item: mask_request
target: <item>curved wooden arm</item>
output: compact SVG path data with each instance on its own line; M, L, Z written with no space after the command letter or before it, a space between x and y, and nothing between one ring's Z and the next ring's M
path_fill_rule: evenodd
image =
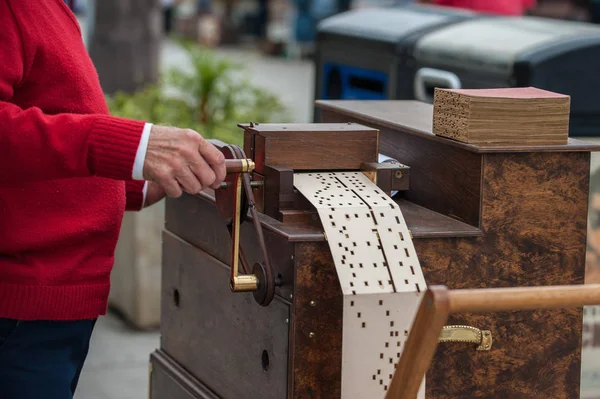
M430 365L436 351L440 334L450 314L468 312L494 312L559 308L569 308L600 304L600 284L588 285L556 286L454 290L449 290L444 286L433 286L429 287L422 300L391 383L386 395L386 399L416 399L422 381Z
M448 290L450 313L475 312L494 312L556 308L569 308L600 304L600 284L592 285L554 286L507 288L473 289L467 290Z
M399 362L386 395L386 399L416 399L420 386L432 360L436 350L440 333L446 323L450 313L448 289L444 286L431 286L425 293L411 328Z

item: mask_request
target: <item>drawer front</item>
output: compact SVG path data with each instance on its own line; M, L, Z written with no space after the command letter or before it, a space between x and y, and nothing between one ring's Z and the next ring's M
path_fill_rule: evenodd
M161 351L157 351L151 355L150 399L219 399L199 382L192 377L176 363Z
M232 293L229 288L229 268L203 251L165 230L163 237L163 246L161 336L161 349L192 375L222 399L281 399L287 397L288 385L288 355L290 306L276 297L268 307L262 307L256 303L251 293Z

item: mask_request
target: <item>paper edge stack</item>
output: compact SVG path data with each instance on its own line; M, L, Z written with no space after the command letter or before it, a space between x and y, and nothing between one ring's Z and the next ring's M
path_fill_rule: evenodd
M522 88L478 89L469 90L436 88L434 94L432 132L436 135L466 143L483 146L512 145L563 145L568 143L570 105L570 96L551 92L531 87Z

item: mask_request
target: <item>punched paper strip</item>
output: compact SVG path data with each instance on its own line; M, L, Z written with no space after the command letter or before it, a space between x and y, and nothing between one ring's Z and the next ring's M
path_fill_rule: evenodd
M342 399L384 398L419 304L420 293L427 288L411 237L399 207L361 172L327 172L323 173L298 173L294 175L294 185L317 209L326 234L344 296L343 324L342 383ZM418 397L424 398L424 382Z

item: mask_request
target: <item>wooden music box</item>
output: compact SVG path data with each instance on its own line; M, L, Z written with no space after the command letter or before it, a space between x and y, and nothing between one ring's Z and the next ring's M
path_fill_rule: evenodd
M235 166L220 189L167 200L163 245L161 346L151 357L151 399L384 398L419 303L428 286L443 284L451 289L583 284L584 278L590 152L599 148L571 139L565 145L507 146L484 147L460 142L431 134L432 105L409 101L319 101L321 121L314 124L243 124L244 148L216 143ZM423 384L420 398L578 398L581 360L582 310L578 309L511 311L488 314L451 314Z

